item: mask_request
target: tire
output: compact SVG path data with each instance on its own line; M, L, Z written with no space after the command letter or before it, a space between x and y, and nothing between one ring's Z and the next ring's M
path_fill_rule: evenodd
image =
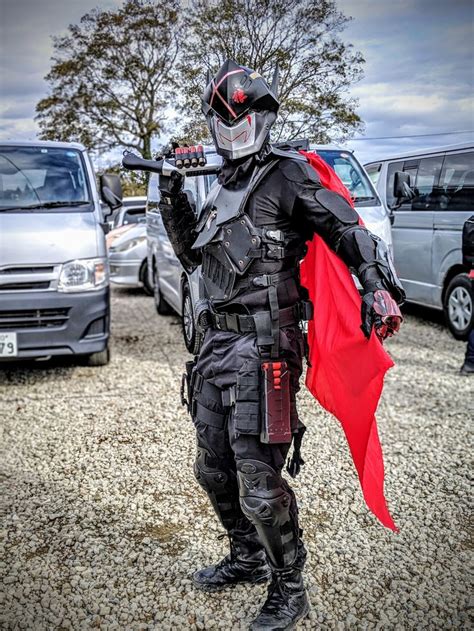
M154 296L154 287L149 283L148 266L146 258L140 269L139 280L142 282L144 291L148 296Z
M109 347L108 346L103 350L86 356L85 363L86 366L95 367L104 366L108 364L111 356Z
M154 265L153 274L154 283L153 292L155 307L158 314L163 316L172 314L172 310L170 306L166 302L161 292L160 287L159 277L156 265Z
M459 340L466 340L470 330L474 325L473 292L472 283L467 274L458 274L450 281L446 290L443 308L447 325L454 337Z
M196 328L194 317L192 298L188 281L185 281L183 285L182 300L182 329L184 341L188 352L194 355L199 352L202 342L202 335Z

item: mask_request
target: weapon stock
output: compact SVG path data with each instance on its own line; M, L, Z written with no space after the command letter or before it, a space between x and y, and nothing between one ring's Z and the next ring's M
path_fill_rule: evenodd
M122 161L122 165L126 170L137 171L147 171L162 174L163 170L164 160L162 159L157 161L153 160L147 160L140 157L131 152L124 152Z

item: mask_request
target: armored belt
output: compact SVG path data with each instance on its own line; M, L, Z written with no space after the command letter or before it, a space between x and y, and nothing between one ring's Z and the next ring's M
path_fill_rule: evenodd
M245 334L245 333L258 332L268 323L268 328L271 332L271 315L269 311L260 312L250 315L244 315L229 313L219 313L214 310L210 310L211 326L219 330ZM293 306L282 309L278 311L278 317L279 327L283 327L293 325L298 323L302 320L308 320L312 318L312 304L308 301L302 301Z

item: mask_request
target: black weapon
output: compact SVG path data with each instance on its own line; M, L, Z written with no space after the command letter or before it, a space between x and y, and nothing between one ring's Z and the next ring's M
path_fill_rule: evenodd
M122 165L125 169L135 171L146 171L160 174L161 175L170 176L173 171L177 171L183 175L188 176L192 176L218 174L221 166L221 157L215 154L206 156L202 145L187 147L176 147L173 153L158 160L148 160L128 151L124 152L122 161Z

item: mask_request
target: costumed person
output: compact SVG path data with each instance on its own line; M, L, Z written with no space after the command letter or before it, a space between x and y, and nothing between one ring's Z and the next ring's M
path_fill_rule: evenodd
M288 471L295 476L301 463L300 449L304 426L297 415L296 400L306 343L299 321L312 319L311 304L300 280L300 263L313 236L319 236L338 260L357 296L357 321L354 334L360 346L362 364L366 347L397 332L402 318L397 304L403 301L403 292L383 243L359 223L359 217L346 197L324 187L309 157L296 151L278 149L270 144L269 135L279 108L276 73L271 86L255 71L227 60L207 86L202 98L203 110L218 153L224 158L221 170L198 219L183 188L183 177L176 171L169 177L160 176L161 210L164 224L178 258L189 273L199 266L202 297L196 308L198 324L206 333L197 359L187 365L189 406L197 435L197 454L194 470L230 540L230 553L215 565L197 571L193 577L194 586L209 592L242 583L259 583L270 580L267 598L250 629L257 630L291 629L310 611L302 574L306 558L295 495L282 473L292 442L293 452ZM364 290L361 302L347 268L355 271ZM372 471L365 477L375 480L381 471ZM378 438L371 423L370 441ZM364 449L370 438L364 436Z

